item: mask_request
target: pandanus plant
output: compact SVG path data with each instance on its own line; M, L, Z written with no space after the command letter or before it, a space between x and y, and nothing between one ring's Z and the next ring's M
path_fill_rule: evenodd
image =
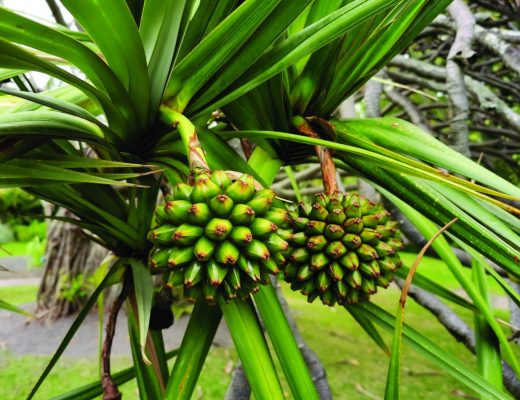
M419 33L451 1L443 0L205 0L85 1L61 0L82 30L37 21L0 7L0 78L17 81L20 90L0 88L0 187L19 186L45 200L71 211L76 217L65 221L79 225L92 239L112 251L99 270L104 275L30 393L33 397L102 293L108 286L121 285L120 294L111 309L102 355L102 378L60 398L121 397L116 385L136 377L141 399L190 399L220 320L224 317L253 393L259 400L284 398L272 358L276 355L294 398L314 399L319 397L269 277L281 272L292 288L324 303L343 306L390 357L386 396L393 399L399 397L399 360L401 339L480 395L489 398L511 398L503 387L501 359L511 373L520 377L520 367L487 299L485 274L489 274L518 305L519 295L484 260L491 260L510 278L520 279L519 211L499 199L520 199L520 190L404 121L392 118L334 120L335 110ZM335 167L368 180L411 220L426 238L433 238L450 223L448 238L473 256L475 280L468 280L446 237L439 236L433 246L469 296L468 300L422 276L415 283L449 302L468 308L478 316L477 372L402 321L403 301L395 317L369 301L377 286L386 287L395 274L405 278L409 271L395 254L402 246L395 223L384 208L357 195L337 191ZM269 189L281 166L321 162L325 191L309 204L290 205ZM184 286L184 294L196 302L180 348L166 352L161 329L170 324L171 286ZM134 366L116 375L110 372L110 348L117 311L125 304ZM21 76L30 71L41 72L63 83L59 88L37 93L24 86ZM245 159L226 142L235 137L250 145ZM377 327L395 332L390 352ZM176 356L171 372L166 360Z

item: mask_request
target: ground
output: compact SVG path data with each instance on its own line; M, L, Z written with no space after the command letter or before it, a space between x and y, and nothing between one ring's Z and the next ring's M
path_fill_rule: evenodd
M388 359L344 309L323 307L316 303L310 305L297 293L293 293L284 287L290 305L305 340L316 352L326 368L335 399L383 399ZM0 400L23 399L39 376L72 320L64 320L52 326L42 326L34 322L27 325L25 317L2 312L0 318ZM43 385L36 399L47 399L94 380L98 374L97 357L97 319L93 314L74 340L71 347ZM402 356L402 383L401 390L403 399L433 399L438 400L475 397L469 389L408 348L404 349ZM229 381L236 356L225 327L221 327L215 344L212 348L195 393L194 399L222 399ZM474 358L464 347L449 336L428 312L410 301L406 310L406 321L447 350L471 366L475 365ZM0 287L0 298L16 304L27 304L34 300L36 289L35 284L27 286ZM131 360L128 351L124 317L118 323L119 340L115 350L112 370L116 371L130 365ZM441 263L428 259L418 269L451 289L458 286ZM396 309L399 293L397 288L392 288L377 295L375 302L392 312ZM175 323L175 329L165 332L165 338L169 348L177 346L181 339L186 320L181 319ZM134 381L121 386L125 399L137 399L137 389ZM468 323L472 323L472 315L464 310L456 309ZM507 310L500 310L500 317L507 317ZM383 332L384 337L389 345L392 338ZM498 295L498 288L492 288Z

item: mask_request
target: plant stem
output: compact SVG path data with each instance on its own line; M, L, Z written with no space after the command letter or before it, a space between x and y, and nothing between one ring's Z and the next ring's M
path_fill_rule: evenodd
M105 339L102 350L102 371L101 382L103 389L103 400L118 400L122 398L122 394L118 389L117 385L112 378L110 368L110 354L118 315L122 305L127 296L128 292L126 283L126 279L125 279L120 293L118 297L114 302L110 311L106 327L106 332Z

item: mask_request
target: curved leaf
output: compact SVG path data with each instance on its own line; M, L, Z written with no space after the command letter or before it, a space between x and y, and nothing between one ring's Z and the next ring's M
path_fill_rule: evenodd
M205 0L203 4L199 3L197 8L186 29L186 32L182 40L178 56L178 60L182 60L206 36L223 20L224 20L235 7L239 0Z
M257 29L254 34L246 41L242 45L238 53L225 64L218 72L213 79L209 80L207 85L199 90L195 101L188 107L195 109L202 107L220 94L258 59L267 48L271 47L298 15L307 7L311 0L301 0L297 1L289 0L282 0Z
M506 197L510 197L499 192L469 182L457 177L442 173L438 170L420 162L418 162L409 157L401 156L397 154L381 154L375 151L332 141L283 132L256 130L242 130L238 131L219 131L218 134L224 137L244 137L254 140L259 138L285 140L314 146L318 145L366 158L379 167L384 169L430 180L437 182L441 182L492 201L493 199L479 193L491 194Z
M148 400L163 399L164 387L162 384L160 375L156 373L154 366L144 358L144 353L143 353L139 338L139 332L138 311L133 294L130 294L130 307L127 308L128 322L128 328L130 339L130 346L132 353L134 367L136 372L137 384L139 391L139 397L143 400Z
M370 145L365 141L357 139L369 139L373 143L406 155L424 160L477 181L508 194L520 198L520 189L482 166L449 147L409 122L400 119L389 117L371 119L353 119L333 122L337 130L344 134L343 138L345 142L353 143L368 149ZM379 151L377 147L373 147L369 150Z
M23 70L11 69L0 68L0 81L2 81L21 75L25 73L26 71Z
M93 82L96 87L107 94L112 100L117 109L124 110L124 115L131 120L134 114L131 107L126 90L119 79L100 57L80 42L59 31L22 16L6 8L0 7L0 36L5 40L21 44L64 59L79 68Z
M148 72L150 83L150 103L149 116L150 122L154 119L158 110L174 61L174 56L177 52L182 38L181 25L183 15L190 12L191 1L181 0L146 0L144 3L143 11L139 28L148 65Z
M166 388L165 400L179 400L184 399L189 400L191 397L199 376L206 357L214 338L214 336L221 320L222 314L219 308L208 305L204 298L202 298L197 301L192 313L180 347L179 352Z
M135 288L135 296L137 304L139 332L139 342L141 346L141 350L144 360L147 361L144 349L147 338L149 328L150 316L152 306L154 290L153 280L149 271L147 270L142 262L135 260L131 260L130 265L132 269L134 286Z
M513 231L508 225L486 209L477 200L466 194L449 187L433 182L424 182L424 184L431 187L436 191L440 193L466 212L472 216L483 225L496 233L513 246L520 247L520 235ZM510 214L509 215L509 219L512 223L515 220L520 223L520 219L517 218Z
M111 99L93 86L61 68L49 62L39 58L30 52L4 40L0 39L0 66L27 70L38 71L52 76L76 87L88 95L91 99L100 104L105 112L111 127L118 132L126 125L126 121L119 109L115 107Z
M443 236L439 236L435 241L432 246L444 261L466 292L481 313L486 322L492 329L499 341L505 358L510 362L517 375L520 376L520 365L510 346L509 342L507 338L496 320L491 308L486 301L481 295L478 289L461 271L463 268L447 241ZM385 195L398 207L427 239L434 237L438 229L434 224L400 199L385 191Z
M500 348L500 343L493 331L482 315L476 314L474 316L477 363L480 372L485 379L500 390L504 389L502 378L502 370ZM478 260L473 260L472 265L472 271L473 281L477 289L480 293L484 300L491 308L491 304L488 293L488 287L486 279L485 268Z
M479 249L481 253L501 266L515 276L520 278L520 247L513 247L497 235L491 232L472 217L455 205L446 197L437 192L432 188L421 183L422 182L392 171L383 171L369 160L352 156L348 158L349 167L353 167L357 174L364 176L389 192L410 204L426 216L439 224L444 224L456 217L460 220L452 228L452 232L460 239L466 243Z
M39 185L84 183L111 185L128 186L132 186L132 184L111 179L112 177L121 178L126 178L129 176L142 175L140 174L126 174L118 176L113 174L108 174L106 178L101 174L86 173L64 168L54 166L35 160L29 160L19 159L5 162L1 164L0 182L0 186L5 187L29 187Z
M345 34L350 30L375 14L385 12L402 0L356 0L323 18L296 34L284 40L262 55L229 89L219 100L204 109L211 110L222 106L241 96L268 79L276 75L305 56L317 50ZM196 112L203 112L203 109Z
M86 120L100 127L103 131L107 132L109 137L115 137L114 133L108 131L108 127L103 124L91 113L81 107L77 106L77 105L61 99L36 93L12 90L0 87L0 92L21 98L57 110Z
M457 238L450 235L453 240L463 249L470 254L475 261L482 265L485 269L487 274L497 282L497 284L501 286L505 293L509 298L509 300L513 301L520 308L520 294L501 276L499 274L477 251L464 243Z
M249 0L241 5L214 29L174 68L166 95L166 99L172 99L174 109L182 112L190 100L201 87L212 78L215 73L237 52L245 42L256 30L282 0Z
M112 0L108 1L96 0L62 0L63 4L87 32L99 48L105 57L111 69L117 76L128 92L130 101L137 114L137 126L130 126L130 132L135 131L135 127L143 129L146 125L149 106L149 81L145 54L139 33L133 17L124 0Z
M280 400L284 399L283 393L272 359L251 301L233 300L228 303L220 296L219 304L224 316L234 343L245 371L249 383L256 398L261 399Z

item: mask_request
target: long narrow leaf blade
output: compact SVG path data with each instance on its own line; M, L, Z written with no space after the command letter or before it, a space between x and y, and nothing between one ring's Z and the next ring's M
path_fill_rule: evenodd
M128 321L128 327L130 339L130 346L132 353L133 361L136 372L137 383L139 390L139 395L142 400L150 400L161 399L163 396L164 388L161 383L161 376L157 374L153 366L143 358L143 354L139 338L139 326L137 305L130 294L130 302L131 306L127 307Z
M165 399L168 400L174 400L190 399L196 384L206 357L214 338L217 329L222 317L222 314L219 308L208 305L205 299L200 299L196 304L191 315L190 320L181 344L178 355L167 385Z
M0 92L25 99L59 111L67 113L74 116L82 118L97 125L102 124L93 115L84 109L76 105L63 100L40 94L34 93L11 90L6 88L0 88Z
M424 160L482 183L513 196L520 197L520 189L487 169L457 152L409 122L396 118L387 117L374 119L356 119L334 122L338 130L345 132L345 139L365 147L363 142L355 140L359 138L366 138L383 147L414 157Z
M132 113L128 99L127 93L120 80L101 58L97 56L94 52L80 42L57 30L34 21L5 8L0 8L0 37L11 42L22 44L66 60L80 69L93 82L96 87L107 94L119 109L123 109L128 118L132 118Z
M420 334L419 332L406 325L403 328L403 341L458 380L476 392L484 396L490 396L490 398L504 400L510 400L513 398L508 394L498 390L483 379L478 373L471 369L464 363L429 339ZM395 324L395 317L375 304L369 302L363 305L353 306L359 309L361 313L387 331L392 332Z
M152 278L150 274L146 269L142 262L138 262L137 260L132 260L130 263L132 269L138 313L139 337L143 358L147 361L144 351L144 349L147 337L153 298L154 288Z
M201 89L192 107L196 109L206 104L219 95L251 65L258 59L265 50L271 47L274 42L283 34L286 29L292 22L307 6L311 0L302 0L298 1L288 0L282 0L258 28L256 32L241 47L239 53L223 66L214 79L211 80L207 86Z
M260 291L254 296L255 303L261 316L283 369L295 398L304 398L310 400L319 398L318 394L295 338L281 307L276 295L275 289L270 285L262 287Z
M283 41L268 51L245 72L240 79L235 82L221 99L210 105L207 109L214 109L226 104L248 92L263 82L276 75L305 56L328 44L335 39L345 34L351 29L373 15L386 11L401 0L355 0L333 13L322 19L295 35Z
M2 67L22 69L41 72L49 75L72 85L83 92L96 102L100 104L105 112L111 127L117 132L126 127L127 122L124 117L120 109L115 106L112 100L104 93L92 85L72 74L46 60L40 58L19 46L4 40L0 38L0 66Z
M451 249L446 239L442 236L439 236L432 246L443 259L448 267L477 307L488 324L496 335L500 343L504 356L511 364L517 375L520 375L520 366L517 359L512 350L508 340L495 318L494 314L475 286L466 277L461 271L463 267ZM434 236L438 229L434 224L411 207L396 197L387 192L384 194L404 213L423 235L425 238L429 239Z
M98 0L85 0L81 1L69 0L61 0L64 5L87 32L102 52L111 68L127 90L132 105L137 114L138 127L144 128L146 125L149 106L149 81L144 48L137 27L129 9L123 0L102 1Z
M480 372L487 381L498 389L503 390L501 357L499 341L483 315L476 313L474 315L477 363ZM484 300L491 306L488 293L488 287L486 279L485 268L478 260L473 260L472 265L472 269L473 281Z
M166 96L173 99L175 104L174 108L182 112L190 100L195 94L213 75L220 68L238 51L240 47L255 31L262 21L266 19L281 0L250 0L241 5L220 24L175 67Z
M0 309L4 309L5 310L10 311L23 315L31 317L33 317L32 314L31 314L24 310L1 299L0 300Z
M169 78L174 61L174 56L181 41L182 32L180 32L183 14L189 11L190 2L185 0L145 0L139 30L142 40L148 64L148 73L150 81L150 120L154 118L158 110L161 99Z
M261 399L280 400L285 398L270 354L258 320L251 302L245 302L241 300L235 300L228 303L221 297L219 303L225 318L234 343L240 358L249 383L256 398Z

